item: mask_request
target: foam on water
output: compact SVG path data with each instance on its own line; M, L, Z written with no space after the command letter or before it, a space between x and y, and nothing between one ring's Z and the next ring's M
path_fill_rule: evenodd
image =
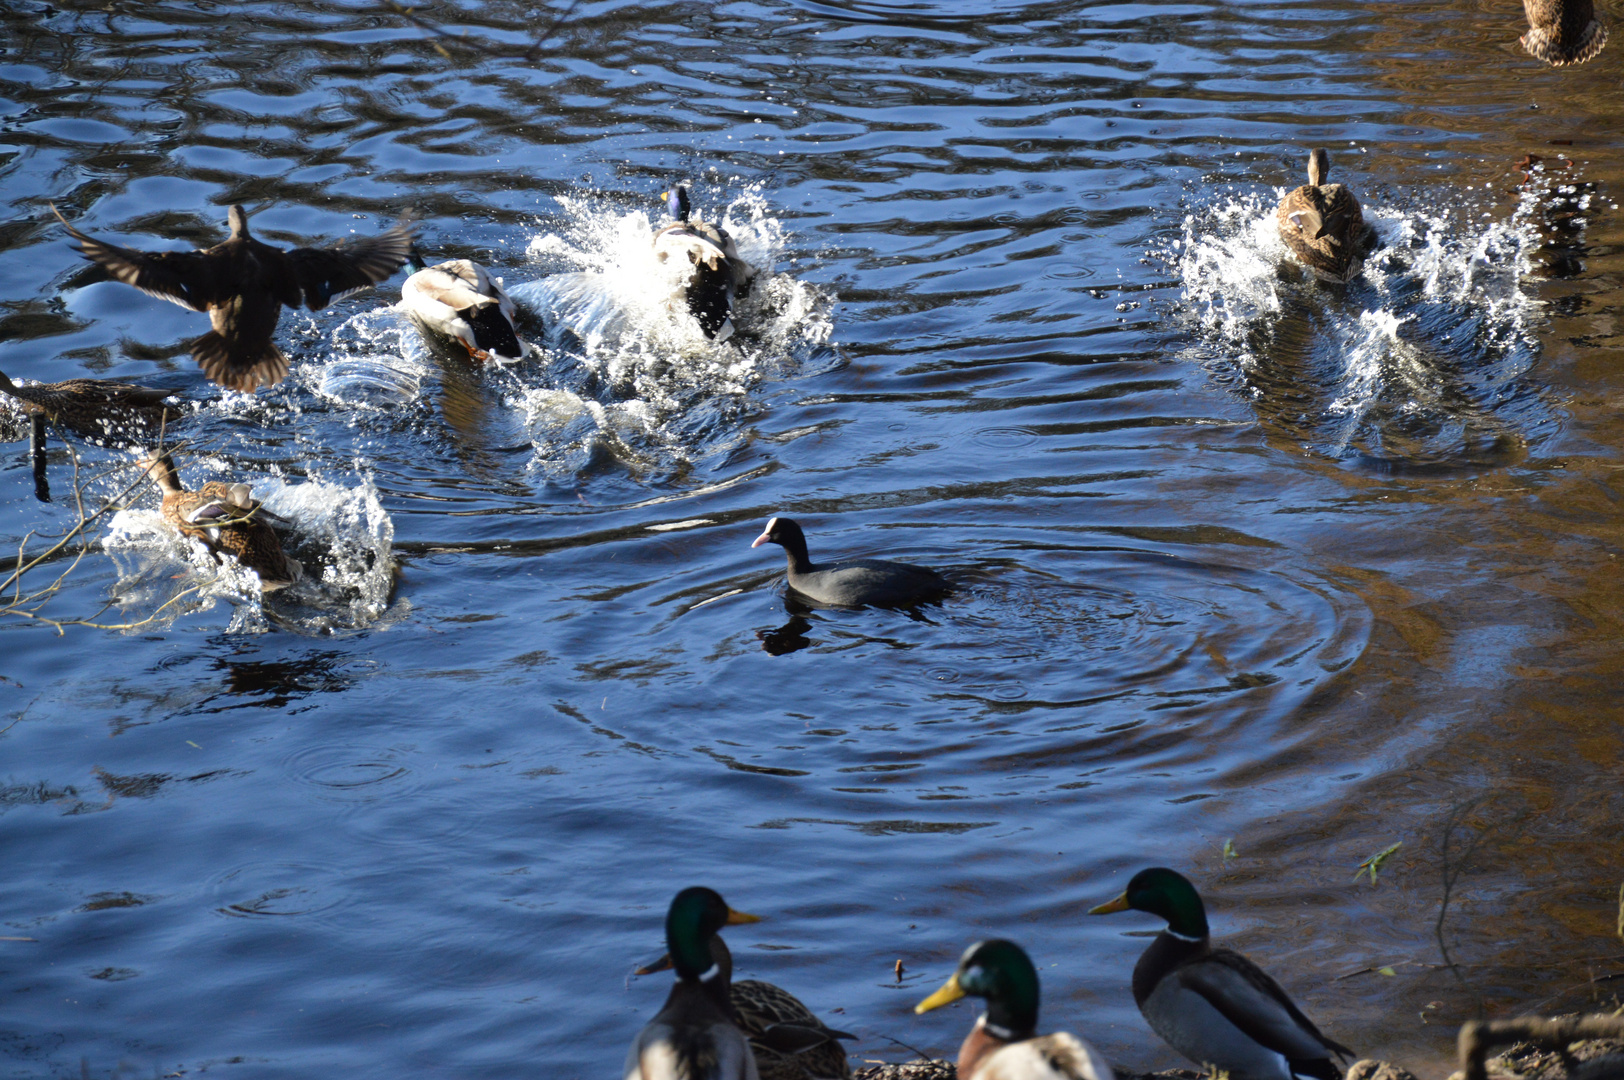
M533 238L527 252L549 276L507 289L515 301L538 314L545 326L546 387L524 386L514 391L514 404L524 411L537 451L533 465L550 474L569 473L604 450L637 465L668 467L725 451L744 437L737 421L756 407L751 397L765 381L792 377L831 358L832 298L820 289L774 268L785 260L786 239L779 221L771 215L759 185L747 187L718 210L721 188L710 184L695 186L696 215L714 219L733 236L741 256L760 271L749 294L737 303L734 336L724 343L708 341L684 309L672 310L673 270L655 257L651 241L658 224L645 209L629 211L604 199L560 197L561 217L556 231Z
M1179 238L1160 254L1183 286L1174 311L1195 334L1190 355L1254 399L1261 413L1328 454L1371 455L1386 462L1472 458L1485 443L1500 449L1525 442L1529 429L1549 418L1523 377L1536 359L1539 303L1525 286L1540 239L1534 222L1541 199L1526 194L1510 214L1494 213L1462 192L1442 200L1434 190L1423 208L1366 203L1365 212L1379 239L1361 274L1345 287L1320 285L1290 257L1276 230L1275 207L1284 189L1228 193L1185 217ZM1304 409L1304 394L1319 401Z
M121 570L115 601L132 623L152 616L160 627L184 614L208 612L222 599L234 605L228 632L261 632L275 624L298 632L325 633L362 628L389 615L396 568L390 552L394 527L360 461L345 485L314 475L299 483L289 483L278 474L257 479L253 494L268 510L289 522L276 528L286 550L303 564L304 576L298 583L265 595L258 576L228 557L216 558L203 543L178 535L153 508L131 507L116 512L101 543ZM188 463L189 474L201 467L214 475L187 478L194 487L208 480L240 478L223 459L195 458ZM174 575L176 563L190 567L190 573Z

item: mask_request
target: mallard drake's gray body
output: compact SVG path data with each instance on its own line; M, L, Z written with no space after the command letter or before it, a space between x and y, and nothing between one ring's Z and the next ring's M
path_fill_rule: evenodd
M229 207L230 237L219 245L190 252L144 252L111 245L78 231L52 206L54 213L78 243L84 257L99 264L117 280L191 310L209 313L213 329L192 343L192 353L207 377L221 386L247 392L280 381L288 372L288 359L271 340L283 305L320 310L333 300L386 279L406 261L412 233L400 224L381 234L326 248L277 249L250 236L246 211L240 206Z
M1115 1080L1112 1068L1098 1052L1087 1043L1065 1031L1039 1036L1036 1031L1040 989L1036 971L1024 950L1009 941L995 940L973 943L962 956L955 974L937 991L914 1008L920 1014L970 995L985 998L988 1008L963 1041L957 1063L958 1080Z
M178 391L143 387L115 381L94 379L72 379L54 383L19 386L0 372L0 391L22 401L27 412L39 414L81 435L127 441L160 431L164 425L183 417L181 410L164 402Z
M263 591L267 593L299 581L303 574L302 564L285 553L275 532L265 519L271 515L252 496L248 484L209 482L195 492L183 488L171 456L167 454L150 456L144 463L148 473L163 493L161 512L166 522L186 536L198 540L218 556L223 551L260 578Z
M625 1080L759 1080L756 1063L729 999L729 973L712 959L709 941L725 925L758 921L757 917L731 910L715 891L700 886L680 891L669 906L666 922L667 949L678 977L661 1011L639 1033L628 1053L623 1070Z
M502 282L481 265L465 259L447 261L427 267L414 247L408 265L411 275L402 286L402 305L418 325L431 333L459 342L473 360L517 361L523 357L526 345L517 335L515 323L517 308L502 287Z
M1523 0L1526 17L1530 28L1518 41L1530 55L1554 66L1564 66L1583 63L1595 57L1607 43L1607 28L1595 15L1593 0Z
M1277 209L1277 225L1282 240L1297 258L1322 281L1344 284L1360 271L1365 256L1374 247L1374 230L1364 221L1359 201L1344 185L1325 183L1330 167L1329 155L1323 148L1317 148L1310 153L1308 169L1309 183L1292 190L1283 197Z
M1192 884L1175 870L1153 867L1136 874L1121 897L1092 909L1091 914L1108 914L1132 908L1158 915L1169 922L1138 960L1133 973L1133 995L1142 1014L1155 1032L1196 1065L1225 1071L1232 1080L1340 1080L1342 1073L1332 1058L1352 1058L1354 1052L1324 1035L1297 1007L1277 982L1250 960L1233 950L1212 948L1202 901Z
M691 206L686 186L678 186L665 193L668 208L677 221L658 230L652 244L659 261L678 267L677 291L672 300L685 306L707 337L723 342L735 332L732 317L735 297L745 295L758 271L741 258L736 244L728 233L719 227L691 217Z

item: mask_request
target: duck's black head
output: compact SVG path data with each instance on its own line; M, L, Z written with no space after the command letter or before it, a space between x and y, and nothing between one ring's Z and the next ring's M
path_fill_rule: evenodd
M1034 967L1024 950L1010 941L996 939L972 944L962 956L955 974L938 991L916 1006L915 1012L922 1013L968 995L982 997L988 1002L986 1024L992 1034L1005 1041L1018 1041L1035 1033L1039 1002L1039 981Z
M669 211L675 219L681 222L688 222L691 212L691 204L686 186L678 185L664 193L664 197Z
M1126 890L1116 899L1091 910L1089 914L1106 914L1131 909L1158 915L1167 921L1172 933L1187 940L1205 939L1209 932L1203 904L1193 884L1181 874L1168 868L1154 867L1139 872L1130 881Z
M409 246L404 268L408 274L414 274L426 268L427 264L426 258L416 243L412 242Z
M715 966L709 942L724 925L758 922L759 917L732 910L717 892L709 888L697 886L681 890L671 902L666 919L666 934L668 953L678 976L685 981L703 981L710 977Z

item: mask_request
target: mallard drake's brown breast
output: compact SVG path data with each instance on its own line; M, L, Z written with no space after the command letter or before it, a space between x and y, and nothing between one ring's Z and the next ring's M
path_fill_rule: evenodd
M1310 154L1308 166L1309 183L1292 190L1281 199L1277 209L1277 226L1282 240L1295 256L1321 280L1334 283L1345 283L1358 273L1365 257L1374 246L1374 230L1365 222L1359 202L1344 185L1325 183L1330 167L1330 155L1322 148L1316 148Z
M957 1063L958 1080L1115 1080L1112 1068L1091 1045L1065 1031L1038 1036L1037 1023L1040 993L1037 972L1023 948L1002 939L974 943L963 954L954 974L942 987L915 1007L915 1013L924 1013L970 995L987 1000L987 1009L962 1042Z
M277 249L250 236L245 208L234 204L229 211L230 237L211 248L188 252L143 252L106 243L78 231L52 206L53 212L77 242L84 257L102 266L115 279L191 310L208 313L213 329L193 342L192 353L206 376L221 386L246 392L280 381L288 372L288 360L272 340L282 306L320 310L333 300L386 279L406 261L412 236L406 225L397 225L382 234L325 248Z

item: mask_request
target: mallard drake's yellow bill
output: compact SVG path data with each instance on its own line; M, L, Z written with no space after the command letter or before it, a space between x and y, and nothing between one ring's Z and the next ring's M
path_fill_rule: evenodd
M736 925L754 923L762 921L761 917L737 911L729 908L726 925Z
M1110 901L1090 909L1088 915L1099 915L1122 912L1131 909L1126 892Z
M915 1006L915 1014L921 1014L951 1003L966 996L966 992L959 983L956 972L944 985L926 999Z

